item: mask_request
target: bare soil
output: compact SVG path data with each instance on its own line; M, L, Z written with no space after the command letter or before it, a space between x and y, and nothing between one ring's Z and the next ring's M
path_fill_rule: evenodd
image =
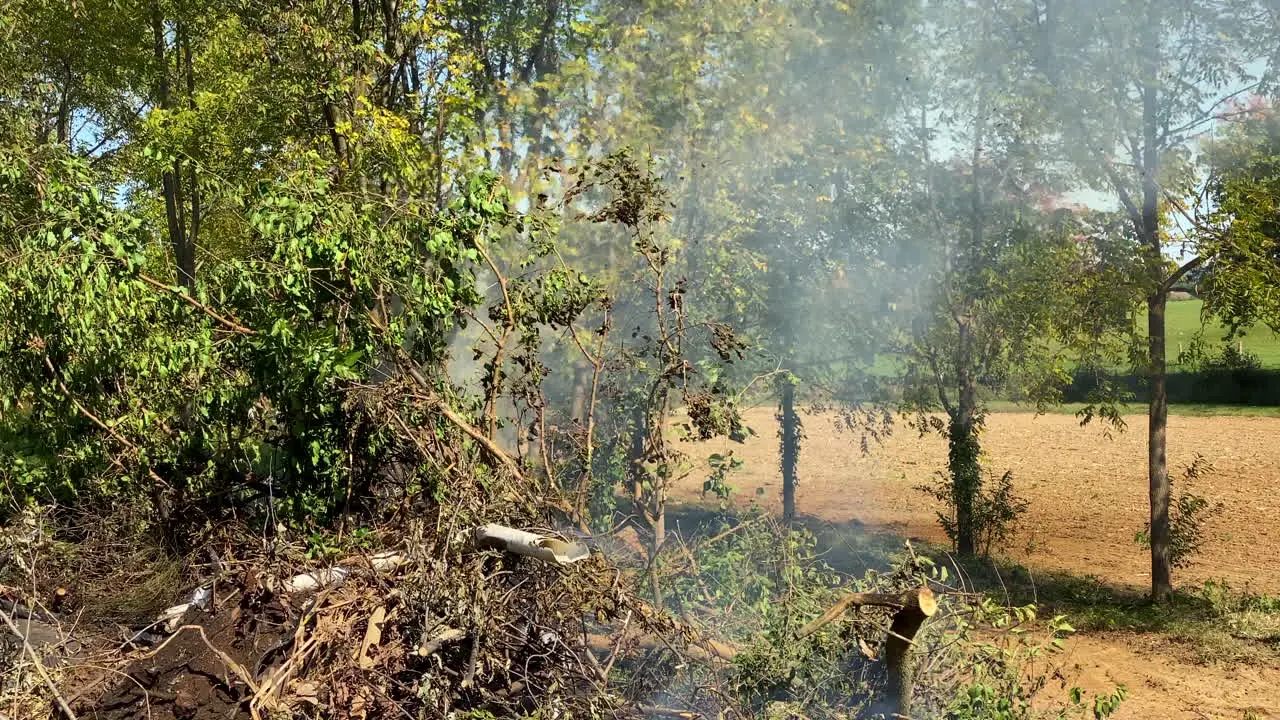
M1032 503L1022 530L1008 550L1013 559L1036 571L1063 571L1140 589L1149 585L1149 555L1133 539L1147 519L1146 416L1126 416L1127 431L1107 433L1097 424L1082 428L1072 415L991 414L982 440L987 467L994 472L1014 471L1016 491ZM1169 419L1169 462L1175 478L1200 454L1213 464L1215 472L1194 482L1193 491L1224 507L1195 566L1175 574L1175 581L1182 586L1216 578L1260 592L1280 593L1280 555L1271 550L1280 539L1280 418L1174 416ZM946 463L945 439L937 435L922 436L904 427L864 456L858 436L838 431L830 417L806 415L799 473L797 511L834 525L944 543L932 500L914 488L930 481ZM1085 688L1126 683L1133 695L1118 718L1242 718L1248 710L1263 719L1280 710L1280 661L1268 666L1207 667L1191 663L1164 639L1122 634L1078 635L1072 646ZM777 455L777 424L771 408L748 411L748 423L758 434L744 445L723 441L707 443L707 451L729 452L747 462L732 479L738 502L780 510L781 485ZM697 471L680 484L677 499L699 503L703 476Z
M91 717L103 720L225 720L248 717L243 701L252 694L228 660L251 675L283 647L290 634L285 623L285 611L278 603L243 614L238 607L210 615L193 611L188 614L188 621L203 628L204 634L194 629L183 630L153 650L143 654L125 670L126 677L112 684L105 696L87 701L77 709L79 717Z

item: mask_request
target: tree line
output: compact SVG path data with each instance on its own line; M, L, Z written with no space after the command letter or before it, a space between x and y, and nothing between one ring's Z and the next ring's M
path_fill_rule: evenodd
M143 505L149 527L179 546L189 528L249 511L320 529L448 498L458 482L487 482L492 474L545 487L552 510L585 529L628 500L646 525L655 560L665 547L666 493L677 479L702 472L709 490L724 490L737 460L690 457L671 436L747 438L739 409L764 387L778 395L786 516L794 516L803 402L840 407L843 421L873 438L894 414L948 438L946 488L958 551L976 552L983 469L978 459L987 398L1014 386L1041 406L1057 403L1073 372L1130 363L1150 382L1148 474L1153 597L1170 595L1165 310L1171 288L1194 274L1211 312L1235 330L1258 321L1279 327L1275 211L1274 8L1259 0L1102 0L953 0L933 2L455 0L252 3L229 0L19 0L0 12L0 443L8 511L30 503ZM1121 390L1101 381L1082 417L1120 423ZM1067 199L1082 190L1109 199L1081 206Z

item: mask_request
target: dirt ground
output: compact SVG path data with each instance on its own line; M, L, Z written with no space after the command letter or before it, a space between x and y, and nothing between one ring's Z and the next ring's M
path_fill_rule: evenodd
M1016 491L1030 501L1030 510L1009 554L1030 568L1096 576L1105 582L1142 588L1149 584L1148 554L1133 539L1147 518L1145 416L1127 416L1128 430L1106 436L1099 425L1081 428L1073 415L991 414L982 440L988 468L995 472L1014 471ZM1215 469L1192 486L1197 493L1224 507L1210 527L1210 537L1196 566L1174 574L1180 586L1220 578L1235 587L1280 593L1280 555L1265 550L1280 540L1280 418L1174 417L1169 420L1169 461L1175 477L1201 453ZM945 539L935 522L932 501L913 488L930 480L946 459L945 440L937 435L922 437L905 427L863 456L858 437L837 431L830 417L805 415L797 511L829 523L941 542ZM1243 718L1246 711L1280 719L1280 667L1206 667L1187 664L1161 643L1130 635L1096 634L1077 637L1070 647L1085 687L1125 682L1133 694L1118 718ZM747 463L731 480L739 502L781 508L774 410L763 408L748 412L748 423L758 434L745 445L716 440L706 450L733 453ZM680 486L678 499L697 502L703 478L695 473Z

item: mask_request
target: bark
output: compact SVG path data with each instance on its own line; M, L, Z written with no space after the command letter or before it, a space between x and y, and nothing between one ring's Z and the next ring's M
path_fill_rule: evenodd
M911 655L916 635L926 619L936 613L937 605L931 593L926 588L914 596L915 603L906 605L894 616L886 641L884 655L888 673L882 702L896 704L896 714L901 717L912 717L914 674Z
M901 717L912 717L914 675L911 656L915 638L925 621L937 613L938 604L934 595L926 586L916 590L897 594L867 593L851 593L844 596L822 615L802 628L797 634L797 639L805 638L840 617L851 608L867 606L897 607L886 638L883 655L887 673L885 688L880 698L871 709L871 714L894 715Z
M781 410L780 414L781 428L781 446L780 451L783 486L783 521L788 527L794 522L796 510L795 504L799 443L799 421L795 407L795 385L789 377L783 377L781 381Z
M646 415L643 407L637 406L633 411L631 445L629 453L630 477L632 499L638 508L642 499L644 474L645 444L647 428Z
M974 513L976 498L981 483L980 446L977 434L978 428L977 383L971 367L961 359L957 375L959 395L949 419L948 436L948 468L955 511L955 540L957 552L962 555L973 555L977 549ZM967 347L971 340L968 324L960 323L960 353L967 355Z
M1168 292L1162 276L1153 283L1155 291L1148 301L1148 342L1151 394L1149 410L1148 465L1152 577L1151 596L1154 601L1165 601L1172 593L1169 514L1170 490L1167 463L1167 371L1165 314ZM1156 176L1159 164L1159 116L1157 76L1159 71L1157 26L1158 18L1149 18L1144 40L1145 48L1143 98L1143 198L1140 233L1142 242L1155 261L1163 258L1159 229L1158 187Z
M1167 464L1167 426L1168 416L1165 320L1167 293L1161 292L1148 300L1149 350L1151 367L1148 446L1151 559L1152 575L1151 595L1153 600L1164 601L1172 594L1170 547L1170 487Z
M652 524L653 538L650 559L650 567L649 572L651 580L651 587L655 606L661 607L663 603L657 562L659 555L665 543L665 507L666 493L662 491L654 492L654 512L652 518Z

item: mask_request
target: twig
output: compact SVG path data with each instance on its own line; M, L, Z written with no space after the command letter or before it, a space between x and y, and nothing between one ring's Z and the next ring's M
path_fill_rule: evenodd
M517 480L524 482L525 478L516 461L504 452L498 445L451 408L447 403L436 395L435 390L423 375L414 367L410 358L402 352L401 363L406 372L414 382L427 393L427 400L436 406L437 410L453 424L478 443L496 460L505 466Z
M167 639L153 650L143 655L139 659L149 659L157 655L186 630L194 630L198 632L205 645L254 693L258 693L258 687L246 669L223 651L214 646L207 636L203 627L199 625L183 625L176 629L174 634Z
M507 343L516 325L516 320L508 288L508 281L484 247L483 242L476 242L475 247L496 277L500 286L507 319L500 339L495 339L496 346L492 362L492 382L488 390L485 403L485 416L488 427L488 437L492 437L496 434L497 414L497 400L501 385L503 357Z
M56 685L26 636L17 627L8 613L0 608L0 616L13 634L21 639L24 651L27 655L61 711L68 720L76 720L76 716L60 693Z
M134 684L142 694L148 720L151 716L150 693L144 685L135 678L129 674L113 668L94 664L81 664L76 667L99 670L105 673L100 679L83 687L68 700L68 704L75 702L106 681L112 674L120 676ZM0 716L0 720L4 717Z
M632 618L632 610L627 610L619 637L619 642L615 644L605 665L602 672L602 678L607 681L608 676L618 657L622 638L625 638L627 632Z
M211 308L195 299L186 290L169 286L144 274L137 275L144 283L177 296L215 320L228 329L243 335L250 336L257 335L257 332L217 313Z

